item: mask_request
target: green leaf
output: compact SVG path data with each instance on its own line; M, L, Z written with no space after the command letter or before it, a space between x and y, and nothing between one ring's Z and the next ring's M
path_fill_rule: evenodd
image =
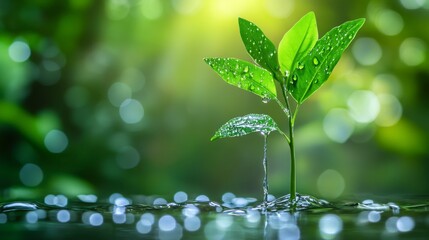
M275 99L277 96L276 92L276 88L271 73L266 70L256 66L248 62L242 60L230 58L204 58L205 62L217 72L221 76L223 80L230 84L238 87L245 90L253 93L263 98L268 99Z
M285 33L279 45L278 59L282 73L284 73L287 71L291 72L291 70L296 68L298 61L309 53L316 43L318 39L318 33L315 15L314 12L309 12L298 21L289 31Z
M279 68L277 56L277 51L275 46L264 34L261 29L251 22L241 18L239 18L239 24L240 34L243 42L248 52L255 62L264 68L275 74L278 72Z
M349 45L356 35L358 31L364 23L366 19L358 19L346 22L332 29L316 42L314 47L307 56L305 56L291 74L289 90L292 95L299 104L303 103L308 97L312 94L327 80L340 58L342 54Z
M231 137L237 137L245 135L252 133L257 132L267 135L273 131L280 131L277 125L271 117L267 115L261 114L250 114L243 116L234 118L230 120L218 129L215 134L211 139L211 141L222 138Z

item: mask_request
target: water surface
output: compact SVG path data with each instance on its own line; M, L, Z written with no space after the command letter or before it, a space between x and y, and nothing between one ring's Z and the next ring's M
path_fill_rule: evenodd
M70 199L62 195L49 195L38 201L5 201L0 204L0 231L1 239L125 239L426 239L429 234L429 197L391 198L387 201L381 198L363 198L331 203L308 196L300 195L293 202L286 196L276 198L268 196L269 203L265 205L254 198L238 197L231 193L225 193L219 201L210 200L207 196L201 195L191 199L185 192L179 192L174 195L172 202L160 197L148 196L124 196L117 193L113 194L107 199L98 199L93 195L81 195Z

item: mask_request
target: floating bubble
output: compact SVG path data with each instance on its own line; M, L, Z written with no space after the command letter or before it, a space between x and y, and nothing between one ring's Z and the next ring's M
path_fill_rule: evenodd
M26 163L21 169L19 173L19 176L22 183L27 186L32 187L38 186L42 181L44 176L43 173L42 169L38 166L34 164L30 163Z
M50 131L46 134L46 135L44 139L44 143L47 150L53 153L60 153L64 151L67 148L68 144L68 139L66 135L62 131L55 129Z
M65 223L70 221L71 216L69 211L67 210L61 210L57 212L57 220L62 223Z
M24 62L29 59L29 58L31 54L31 50L27 43L23 41L18 40L16 41L15 41L10 45L8 50L9 56L13 61L18 62Z
M354 124L355 124L353 120L350 116L348 110L338 108L334 108L328 112L324 119L323 124L323 128L326 135L332 140L339 143L343 143L347 141L353 133L354 129Z
M189 217L185 218L184 223L184 228L188 231L194 232L195 231L199 230L201 226L201 222L200 218L196 216L191 216L193 217Z
M120 116L123 121L128 124L133 124L137 123L141 121L144 115L144 111L143 107L140 102L134 99L128 99L124 100L120 106L119 110Z
M352 47L352 53L355 58L360 64L365 65L373 65L375 64L381 59L382 55L382 49L380 45L375 39L363 37L364 38L360 38L355 41Z
M177 203L182 203L187 201L188 200L188 196L185 192L181 191L180 191L176 193L175 193L174 197L174 201Z

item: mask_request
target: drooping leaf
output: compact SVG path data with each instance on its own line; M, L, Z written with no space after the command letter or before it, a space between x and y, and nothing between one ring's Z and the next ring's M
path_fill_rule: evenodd
M253 93L263 98L270 99L275 99L277 95L275 85L271 73L266 70L256 66L248 62L242 60L231 58L204 58L205 62L217 72L221 76L223 80L230 84L238 87L245 90Z
M299 104L303 102L321 86L327 80L336 64L337 64L342 54L349 45L356 35L358 31L364 23L366 19L357 19L355 20L346 22L332 29L316 42L314 47L300 62L291 74L289 89L292 95Z
M275 46L265 35L260 28L253 23L245 19L239 18L239 25L240 33L241 37L246 49L255 62L264 68L268 70L274 74L279 71L279 68L277 56L277 51Z
M267 135L271 132L276 130L280 131L277 125L271 117L267 115L261 114L249 114L244 116L234 118L230 120L218 129L215 134L211 139L211 141L222 138L231 137L237 137L245 135L252 133L257 132Z
M296 68L299 60L309 53L316 43L318 39L318 33L315 15L314 12L309 12L298 21L289 31L285 33L279 45L278 59L282 73L284 73L287 71L291 72L292 69Z

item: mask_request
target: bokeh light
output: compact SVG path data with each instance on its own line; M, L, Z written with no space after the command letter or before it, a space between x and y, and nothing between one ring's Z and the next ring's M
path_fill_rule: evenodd
M399 50L399 56L403 63L410 66L415 66L420 64L424 62L427 54L426 45L421 39L415 38L406 38L401 44Z
M412 10L415 9L419 9L417 8L423 7L426 1L427 0L400 0L400 2L403 6L404 8Z
M376 119L380 111L380 104L378 99L376 95L370 91L366 91L360 90L352 93L348 99L347 103L348 105L350 114L356 122L361 123L370 123Z
M349 113L346 109L335 108L330 110L329 112L325 117L323 121L323 129L325 133L331 140L339 143L343 143L348 140L353 133L355 124Z
M19 173L19 177L22 183L26 186L34 187L39 185L42 181L44 177L43 171L42 170L38 165L30 163L26 163L21 169Z
M129 124L133 124L137 123L141 121L144 115L144 111L143 107L140 102L134 99L130 99L128 98L121 103L119 111L121 118L125 123Z
M64 151L67 148L68 144L68 139L64 132L63 132L59 130L55 129L50 131L46 134L44 141L46 147L50 152L55 153L60 153Z
M29 59L29 58L31 54L31 50L27 43L23 41L19 40L15 41L9 46L9 56L13 61L18 62L24 62Z
M322 174L321 173L317 180L317 184L318 190L322 197L329 199L333 199L337 198L344 192L345 186L345 181L343 176L337 171L332 169L327 169L329 170L325 170Z
M342 231L343 225L342 219L338 216L334 214L327 214L323 216L322 216L320 220L319 221L319 230L322 238L325 239L334 239L337 234L341 231Z
M56 1L34 1L28 2L5 0L1 7L0 66L0 170L4 198L31 198L52 195L49 207L58 207L60 196L76 195L81 203L93 203L111 195L117 199L129 199L111 194L118 191L145 195L158 194L147 202L158 206L171 200L180 205L187 200L205 203L229 191L233 192L222 197L222 205L233 207L252 205L261 198L261 166L259 161L249 161L262 153L262 144L252 136L216 142L209 141L214 131L230 118L252 112L268 114L287 132L286 115L276 107L275 100L263 105L259 98L226 85L201 59L207 57L232 57L252 61L241 41L236 18L241 17L257 24L277 47L286 31L307 12L315 11L320 38L332 28L347 20L366 18L366 22L337 64L328 81L300 107L295 124L298 179L298 192L329 198L342 198L346 192L428 193L427 174L429 150L426 146L429 126L425 94L428 90L428 55L429 31L424 31L429 18L429 0L368 1L350 1L346 3L328 4L316 1L308 2L276 0L250 1L208 0L143 0L71 1L66 4ZM271 134L268 143L270 197L288 194L286 176L288 171L287 142L276 134ZM216 222L206 228L202 218L199 228L197 218L200 213L191 206L182 212L189 222L187 226L178 224L173 231L218 231ZM130 221L124 212L124 206L109 200L115 207L109 217L122 225ZM136 219L134 227L143 233L159 235L158 220L146 226ZM261 223L263 217L253 214L245 222L250 226ZM343 181L347 183L344 189L330 187ZM246 165L246 173L224 169L240 169ZM367 172L365 179L359 173L363 168Z
M388 9L384 9L379 11L376 17L375 24L380 32L381 32L389 36L393 36L399 34L402 30L404 26L404 23L402 18L400 14L392 10Z
M364 37L356 39L352 46L352 51L353 55L357 61L358 62L363 65L367 66L376 64L381 58L383 53L380 45L375 39L367 37Z

